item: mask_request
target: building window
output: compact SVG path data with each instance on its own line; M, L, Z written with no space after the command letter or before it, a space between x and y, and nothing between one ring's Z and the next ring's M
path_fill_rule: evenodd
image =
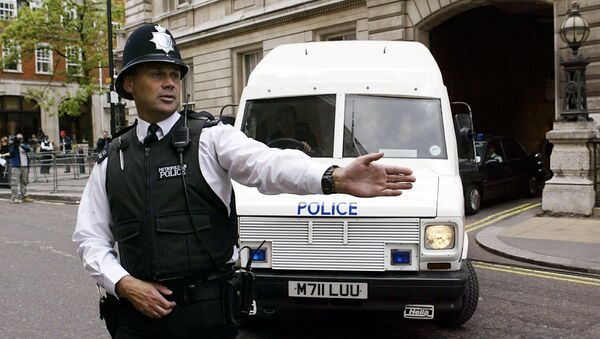
M163 10L167 12L173 11L180 8L187 6L191 2L188 0L163 0Z
M233 52L233 92L234 100L239 100L241 96L243 89L247 85L249 77L252 72L263 57L262 45L254 44L256 45L245 46L238 49Z
M356 33L354 32L344 32L346 33L341 33L333 34L326 36L324 40L329 41L337 41L352 40L356 40Z
M187 60L184 62L189 65L189 69L182 81L181 97L182 103L184 110L187 103L189 110L194 110L195 105L194 92L194 76L193 61ZM189 99L187 98L189 94Z
M9 20L17 16L17 7L16 0L0 0L0 20Z
M77 8L75 7L68 8L67 6L67 18L70 20L76 20L77 18Z
M2 50L3 70L10 72L22 72L21 55L21 51L20 46L14 44L12 45L4 45Z
M251 73L259 62L263 57L263 50L258 50L260 51L256 51L248 52L243 54L243 86L246 87L249 77Z
M29 2L29 7L32 9L37 9L42 8L42 0L32 0L30 1Z
M52 52L48 45L49 44L42 43L37 45L36 50L36 73L41 74L52 74Z
M82 56L81 49L76 46L67 46L66 49L66 70L68 75L73 76L81 76L81 64Z

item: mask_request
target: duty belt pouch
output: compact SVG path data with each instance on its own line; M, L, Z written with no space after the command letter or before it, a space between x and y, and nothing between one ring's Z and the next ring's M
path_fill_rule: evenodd
M240 279L242 283L241 286L241 303L240 307L241 309L241 313L245 315L252 315L256 314L256 305L254 299L254 273L250 271L237 271L236 274Z
M115 336L118 325L118 320L119 300L110 294L106 294L106 296L101 296L99 300L99 305L100 319L105 321L106 326L108 331L112 338L116 337Z
M242 281L236 272L230 279L225 282L223 289L222 297L223 305L223 321L224 325L229 326L239 326L240 322L240 311L241 299Z

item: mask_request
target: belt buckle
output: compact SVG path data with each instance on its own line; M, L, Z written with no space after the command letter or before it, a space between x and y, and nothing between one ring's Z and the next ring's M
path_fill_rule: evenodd
M251 309L250 309L248 314L251 316L256 315L257 313L257 309L256 300L253 300L252 303Z
M191 298L190 300L189 293L192 291L196 288L196 284L192 284L184 286L183 293L183 301L186 303L190 302Z

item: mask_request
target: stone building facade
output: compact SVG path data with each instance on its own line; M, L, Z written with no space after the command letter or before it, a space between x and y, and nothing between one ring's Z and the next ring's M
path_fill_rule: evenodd
M184 80L183 99L189 94L194 107L218 114L224 105L237 103L249 73L257 62L279 44L342 39L377 40L409 40L420 41L429 47L440 64L452 100L470 102L478 130L496 134L510 134L523 142L529 151L540 151L545 147L544 140L558 114L560 98L559 83L554 80L560 78L559 57L568 54L556 33L563 19L569 0L535 0L510 1L500 0L220 0L165 0L161 1L129 0L125 2L126 22L117 46L117 56L121 50L127 34L145 22L159 23L172 30L183 55L194 71ZM591 112L600 114L600 84L596 84L600 69L592 62L588 75ZM581 1L583 15L593 24L600 20L600 9L596 9L595 0ZM598 34L593 25L590 42L580 50L592 58L600 53L594 42ZM235 111L227 107L223 114L236 115ZM129 120L133 121L136 109L130 109Z

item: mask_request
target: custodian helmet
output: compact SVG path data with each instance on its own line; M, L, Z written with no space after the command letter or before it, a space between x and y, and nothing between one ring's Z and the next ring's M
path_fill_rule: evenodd
M173 63L179 65L181 69L181 78L183 78L188 71L188 67L182 60L179 50L171 33L165 28L158 24L145 24L134 31L128 38L124 48L123 57L123 67L116 80L115 85L117 93L122 97L128 99L133 100L131 94L125 91L123 87L124 76L132 71L135 65L148 62L160 62Z

